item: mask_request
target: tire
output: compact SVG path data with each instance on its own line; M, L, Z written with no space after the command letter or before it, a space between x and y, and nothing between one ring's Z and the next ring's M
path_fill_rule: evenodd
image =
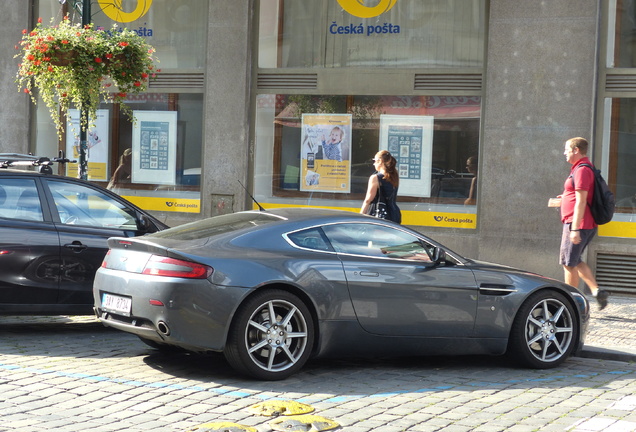
M229 334L224 354L229 364L239 372L261 380L282 380L299 371L304 365L311 354L314 338L314 325L312 316L306 305L296 296L283 290L272 289L261 292L250 298L239 308L234 318Z
M546 290L532 294L523 304L516 315L511 332L508 347L508 353L523 366L539 369L552 368L558 366L566 360L577 346L579 339L579 328L577 316L571 304L563 294L550 290Z

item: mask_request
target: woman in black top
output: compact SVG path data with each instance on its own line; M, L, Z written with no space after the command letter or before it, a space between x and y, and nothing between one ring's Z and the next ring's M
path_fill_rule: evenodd
M376 172L370 176L366 196L359 213L368 214L377 206L371 204L376 204L379 198L378 189L381 188L384 201L387 207L388 219L401 224L401 212L396 203L399 181L399 175L396 167L397 161L387 150L381 150L374 156L374 165Z

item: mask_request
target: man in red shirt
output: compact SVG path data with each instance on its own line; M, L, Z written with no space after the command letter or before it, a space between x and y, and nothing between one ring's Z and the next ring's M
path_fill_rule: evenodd
M565 182L561 205L561 217L563 224L562 239L560 253L560 261L564 269L565 282L577 288L581 278L587 285L598 302L600 311L607 306L609 293L605 290L599 288L595 278L590 268L581 258L582 253L597 232L597 226L592 216L589 205L592 201L594 190L594 172L588 167L579 165L585 163L592 165L586 155L589 146L586 139L578 137L566 141L564 154L568 163L572 164L570 175Z

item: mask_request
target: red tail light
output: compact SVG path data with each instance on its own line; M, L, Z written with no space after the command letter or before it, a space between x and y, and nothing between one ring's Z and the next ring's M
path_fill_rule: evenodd
M107 261L109 257L111 251L109 249L106 254L104 260L102 262L101 267L106 268L107 268Z
M148 261L141 274L159 276L174 277L200 279L205 279L212 275L214 269L204 265L191 262L172 258L153 255Z

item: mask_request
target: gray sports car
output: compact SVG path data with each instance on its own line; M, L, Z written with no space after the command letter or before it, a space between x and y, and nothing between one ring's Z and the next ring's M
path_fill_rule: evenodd
M179 347L193 352L222 351L231 366L240 372L262 380L281 380L298 371L311 356L510 354L518 364L537 369L557 366L582 345L589 316L589 304L582 294L569 285L528 272L464 258L416 231L379 219L350 212L319 209L283 208L264 211L249 211L214 217L138 238L110 238L108 252L94 282L95 313L104 324L136 335L149 345L159 349Z

